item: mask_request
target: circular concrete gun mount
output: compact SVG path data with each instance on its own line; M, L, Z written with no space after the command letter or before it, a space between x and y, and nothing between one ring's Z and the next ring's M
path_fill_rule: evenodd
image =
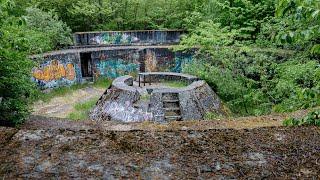
M91 119L99 121L111 120L125 122L132 122L151 121L160 122L198 120L203 120L208 113L215 113L217 116L226 115L226 112L219 98L206 82L194 76L179 73L157 72L153 72L151 73L140 73L136 80L130 76L124 76L117 78L113 81L112 86L103 94L90 114ZM174 87L166 85L166 81L175 82L184 82L186 86L178 87Z

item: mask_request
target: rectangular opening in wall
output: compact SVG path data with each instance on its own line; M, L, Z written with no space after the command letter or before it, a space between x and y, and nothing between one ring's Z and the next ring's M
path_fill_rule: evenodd
M91 52L87 53L80 53L81 65L82 78L83 77L93 77L92 68L92 63Z

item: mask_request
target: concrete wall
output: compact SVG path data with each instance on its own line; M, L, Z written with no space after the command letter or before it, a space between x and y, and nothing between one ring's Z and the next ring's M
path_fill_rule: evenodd
M182 65L188 63L192 61L192 55L190 54L180 52L176 53L166 48L147 48L142 50L129 49L125 50L109 50L92 52L93 66L93 71L96 76L102 76L110 78L115 78L124 75L135 75L140 72L181 72Z
M134 76L141 72L180 72L183 65L192 61L192 54L172 51L167 48L136 48L131 48L96 48L86 49L64 50L46 54L44 57L37 57L41 60L38 67L33 68L32 72L34 81L43 89L52 88L69 85L82 82L83 78L81 71L81 66L80 53L91 53L90 70L93 74L93 78L105 77L113 79L124 75L130 75Z
M71 85L76 83L80 83L82 78L80 64L79 54L75 53L66 53L68 54L49 55L42 58L40 60L39 66L32 68L32 80L37 83L39 87L43 89L60 87L61 86Z
M120 31L122 32L116 31L94 32L82 32L74 34L74 42L75 46L106 45L151 45L158 44L156 45L163 44L175 44L179 43L181 34L186 33L181 30L168 30L164 31L156 30L145 30L143 31Z
M170 48L175 44L179 43L181 34L186 33L181 30L167 30L165 31L153 30L145 31L125 31L119 32L115 31L97 32L83 32L74 34L75 47L69 49L46 53L41 55L32 56L33 59L38 59L39 65L32 70L33 79L42 89L53 88L79 83L83 81L84 76L89 76L93 78L103 77L114 78L125 75L130 75L134 76L140 72L181 72L183 65L192 62L192 53L173 52ZM90 57L88 67L88 71L83 71L83 53L90 53L85 55Z

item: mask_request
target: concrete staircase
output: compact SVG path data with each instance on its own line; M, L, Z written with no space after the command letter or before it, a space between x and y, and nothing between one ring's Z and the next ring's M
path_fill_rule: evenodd
M168 121L181 121L182 119L180 108L180 104L179 100L178 93L164 93L162 96L163 106L165 114L165 120Z

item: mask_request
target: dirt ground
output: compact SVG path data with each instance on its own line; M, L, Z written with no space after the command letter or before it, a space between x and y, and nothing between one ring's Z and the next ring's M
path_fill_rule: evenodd
M141 130L114 131L90 122L75 122L52 119L39 120L39 117L34 117L27 124L19 129L0 127L0 179L86 179L90 178L95 179L249 179L320 179L320 173L320 128L310 127L298 127L294 128L278 127L269 127L249 129L218 129L196 130L162 130L158 131L152 130L147 131ZM43 121L50 122L44 127ZM30 130L29 125L35 125Z
M103 94L105 90L104 88L88 87L87 88L76 90L73 92L64 96L56 97L55 97L48 102L39 101L33 105L33 115L37 115L49 117L66 118L67 118L70 113L74 111L74 106L75 104L87 101L93 98L98 98Z

